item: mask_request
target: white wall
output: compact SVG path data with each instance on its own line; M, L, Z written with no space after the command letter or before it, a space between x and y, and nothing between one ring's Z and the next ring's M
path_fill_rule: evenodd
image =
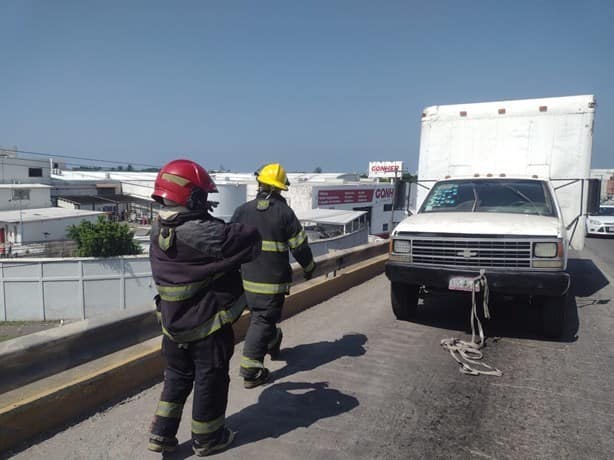
M213 210L212 215L228 222L233 215L236 208L247 201L247 184L231 183L217 183L218 193L209 195L209 200L219 202L218 206Z
M142 311L151 308L153 296L156 292L151 277L149 258L145 256L127 256L115 258L103 259L83 258L61 259L32 259L15 262L0 262L0 321L23 320L34 321L68 319L83 319L111 312L129 309Z
M153 192L154 186L154 181L144 180L132 180L128 182L122 182L121 187L122 194L150 200Z
M41 221L27 222L23 222L23 243L46 241L63 240L68 238L66 234L67 228L71 225L78 225L81 221L86 220L92 222L97 221L98 215L90 215L88 216L79 216L57 219ZM19 233L19 224L9 224L8 228L16 227ZM44 235L47 231L47 236Z
M50 165L48 160L37 160L14 157L0 156L0 183L50 183ZM42 177L31 177L29 168L38 168L42 169Z
M313 184L299 183L292 183L289 188L288 192L284 192L283 194L286 198L291 208L296 211L304 211L314 209L312 196L313 190Z
M52 185L53 187L52 192L52 196L56 197L59 196L94 196L98 194L98 191L96 186L96 182L91 182L79 181L69 182L58 180L53 180Z
M26 209L31 209L51 207L50 188L34 188L28 189L30 200L12 200L13 190L9 188L0 188L0 211ZM20 190L24 190L21 187Z

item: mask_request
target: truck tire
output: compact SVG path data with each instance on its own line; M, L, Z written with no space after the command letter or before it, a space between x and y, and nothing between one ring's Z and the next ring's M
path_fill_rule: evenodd
M418 302L419 286L400 283L391 283L391 300L393 312L398 320L407 321L415 317Z
M542 328L542 333L545 338L552 339L558 339L562 337L566 331L567 317L567 306L569 293L563 296L542 297L540 300L540 308Z

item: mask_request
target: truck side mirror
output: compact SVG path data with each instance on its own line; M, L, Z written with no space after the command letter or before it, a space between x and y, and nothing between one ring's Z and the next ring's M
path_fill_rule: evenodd
M601 185L601 179L588 179L588 190L587 215L593 215L598 213L600 205Z

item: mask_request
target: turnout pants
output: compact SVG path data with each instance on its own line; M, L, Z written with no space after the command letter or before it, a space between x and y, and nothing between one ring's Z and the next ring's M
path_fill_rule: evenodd
M225 414L227 405L229 381L229 362L234 350L234 336L232 327L228 325L204 339L180 345L164 335L162 349L166 362L162 394L151 427L151 435L162 439L175 438L179 425L184 404L193 387L194 391L192 414L192 438L201 444L215 444L221 437L225 423Z
M240 368L240 375L245 378L253 378L258 374L259 370L264 368L263 362L265 356L269 349L273 344L277 336L276 325L280 320L283 306L285 298L285 294L277 294L273 295L257 294L245 291L248 307L251 313L250 325L246 334Z

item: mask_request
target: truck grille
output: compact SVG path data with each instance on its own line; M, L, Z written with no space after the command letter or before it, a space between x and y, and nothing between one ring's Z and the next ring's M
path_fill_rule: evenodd
M517 268L527 268L531 266L531 241L479 240L472 240L460 239L456 240L412 239L412 258L414 264L441 266L484 267Z

